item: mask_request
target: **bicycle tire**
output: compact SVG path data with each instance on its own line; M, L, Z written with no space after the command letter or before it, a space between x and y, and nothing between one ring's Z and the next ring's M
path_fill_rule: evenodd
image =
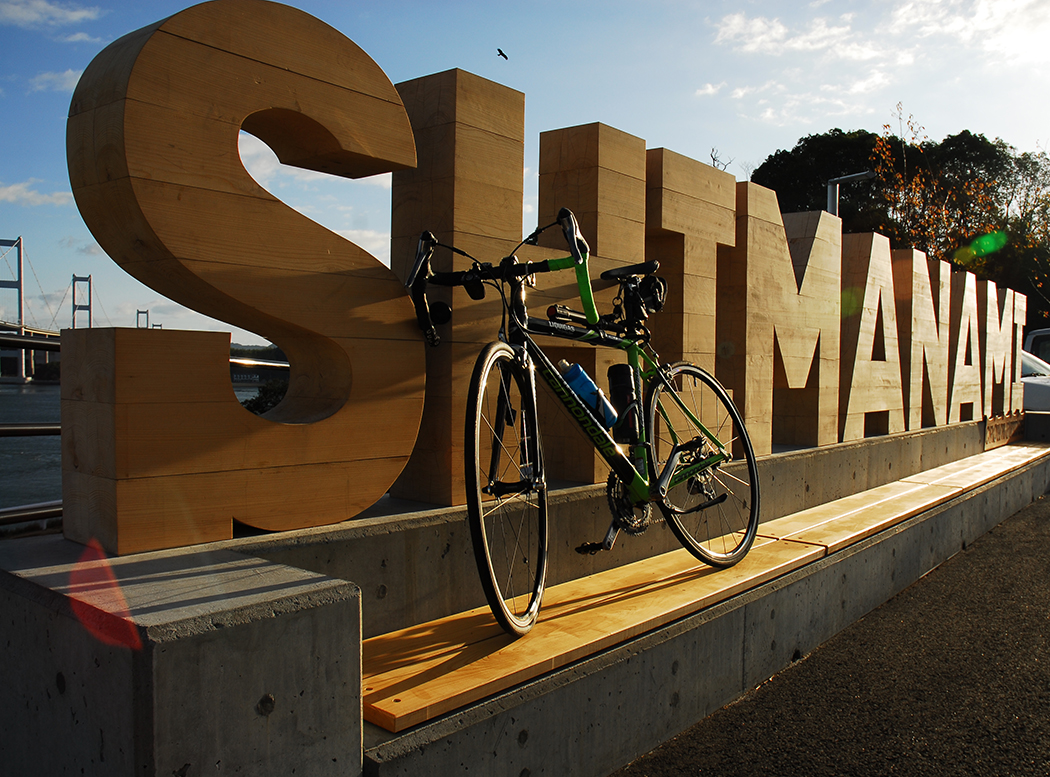
M672 474L671 485L659 502L670 528L685 548L704 563L721 568L732 566L747 554L755 538L759 521L760 499L756 459L742 417L725 390L714 377L695 365L680 362L670 365L666 375L675 392L693 414L733 455L733 461L713 466L675 485ZM659 379L649 384L646 401L646 413L656 476L660 475L675 443L698 439L703 434L673 401L666 401L668 389ZM688 466L693 454L686 454L675 471ZM696 455L703 457L714 448L707 447ZM699 510L702 503L710 506Z
M528 633L537 619L544 591L548 552L547 491L543 475L534 390L529 375L521 368L513 350L504 343L491 343L480 353L470 383L466 416L465 473L466 497L474 554L485 596L497 621L510 634L519 636Z

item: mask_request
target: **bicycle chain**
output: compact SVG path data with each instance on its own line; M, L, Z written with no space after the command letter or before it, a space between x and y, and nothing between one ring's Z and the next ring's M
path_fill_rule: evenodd
M648 503L640 507L635 506L630 500L625 486L615 472L610 471L607 481L607 497L609 506L618 528L630 535L639 535L645 532L651 522L652 506Z

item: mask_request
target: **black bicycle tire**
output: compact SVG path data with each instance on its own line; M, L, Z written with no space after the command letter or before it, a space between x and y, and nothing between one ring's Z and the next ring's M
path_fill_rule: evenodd
M670 489L659 503L669 526L684 547L698 559L714 567L725 568L738 563L749 551L757 532L760 513L759 481L755 454L742 417L726 391L717 380L703 369L687 362L669 364L668 380L673 382L684 376L693 378L701 392L710 391L713 408L705 397L698 403L694 394L689 403L697 416L704 412L715 415L714 428L708 428L724 442L729 442L720 436L726 422L730 423L734 460L743 464L731 464L732 470L719 468L703 474L709 487L719 499L725 493L725 501L695 513L686 512L689 508L708 501L712 494L696 494L706 486L695 477L674 492ZM667 425L667 419L658 415L657 402L667 387L655 378L649 385L646 398L646 414L656 474L661 473L663 461L657 459L671 444L660 430ZM683 504L687 496L695 498L696 504ZM691 429L686 440L695 437ZM708 528L700 530L701 522ZM713 530L710 516L715 522ZM723 550L715 549L719 543Z
M547 492L542 473L542 453L539 439L535 398L529 377L521 368L512 349L506 344L496 342L487 346L477 358L469 387L465 429L465 480L468 517L475 559L484 593L495 618L507 633L520 637L530 631L538 616L544 590L548 555ZM512 426L519 431L510 444L501 446L510 455L499 459L518 458L517 476L532 466L532 477L538 481L538 488L525 495L511 494L505 499L484 494L482 490L490 481L488 471L495 460L486 444L485 435L506 437L505 407L499 408L500 391L493 408L490 387L494 377L500 387L508 380L515 399L520 403ZM520 551L525 553L521 563L524 580L513 581ZM525 532L527 539L523 548L520 539ZM524 606L514 605L514 601L524 601ZM501 419L491 424L494 415ZM493 376L496 369L501 377Z

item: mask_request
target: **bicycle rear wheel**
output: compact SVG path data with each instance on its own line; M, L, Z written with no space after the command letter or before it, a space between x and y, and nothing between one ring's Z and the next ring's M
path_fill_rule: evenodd
M475 558L485 595L497 621L511 634L522 635L530 631L538 616L544 588L547 563L547 492L542 470L534 392L529 376L520 366L512 349L504 343L492 343L483 350L476 363L469 388L466 424L465 479L468 514Z
M671 390L657 379L650 384L646 404L646 410L657 477L661 474L674 446L694 442L683 454L670 478L668 490L661 506L670 527L682 544L697 558L715 567L730 567L745 556L754 541L759 521L759 488L755 456L741 416L723 387L710 375L694 365L681 362L670 366L668 376ZM732 453L733 459L689 474L695 463L710 455L716 449L682 407L684 407Z

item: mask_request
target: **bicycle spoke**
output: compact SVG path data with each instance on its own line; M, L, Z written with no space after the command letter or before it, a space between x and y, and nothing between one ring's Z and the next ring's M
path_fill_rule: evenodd
M659 473L677 444L682 455L662 502L669 525L686 547L704 561L720 566L735 563L748 551L757 527L757 473L752 452L740 419L723 389L708 375L694 366L683 363L672 367L667 384L655 383L647 399L648 418L654 443L654 455ZM694 471L698 463L720 449L733 455L732 464L725 462Z
M512 348L495 343L484 350L476 366L468 406L466 468L467 504L475 556L485 595L496 618L506 630L514 634L525 634L535 620L543 591L546 566L546 493L538 460L535 407L527 374L517 365Z

